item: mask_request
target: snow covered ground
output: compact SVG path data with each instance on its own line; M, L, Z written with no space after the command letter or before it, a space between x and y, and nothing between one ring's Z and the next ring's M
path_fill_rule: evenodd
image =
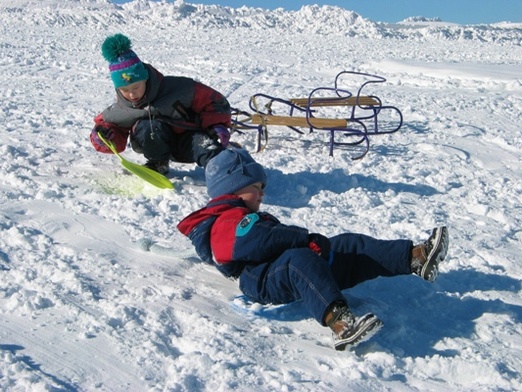
M138 1L119 7L106 0L3 0L0 6L0 315L0 390L7 391L509 391L522 390L522 259L522 139L520 127L522 106L522 32L519 25L457 26L415 18L395 25L383 25L334 8L305 7L297 13ZM234 106L247 110L250 95L260 92L281 97L306 96L312 88L332 85L335 74L346 69L382 75L388 80L372 92L401 109L406 123L397 134L373 138L369 154L361 161L352 161L353 149L336 149L333 159L328 156L327 135L318 132L301 136L281 128L272 128L268 148L254 157L268 169L269 181L264 208L287 222L329 235L351 230L379 237L424 240L434 225L448 224L451 237L449 257L433 285L412 276L373 280L344 292L355 313L374 312L386 323L381 333L352 352L334 352L329 331L310 319L299 303L283 307L262 307L240 302L238 286L195 258L189 241L175 229L180 219L207 202L202 168L173 163L170 174L176 190L157 190L123 171L116 157L95 153L88 140L93 117L113 100L114 95L100 47L105 36L118 32L129 35L139 56L163 72L195 78L225 93ZM252 151L256 142L253 132L232 137ZM122 154L129 160L143 163L143 158L129 150ZM195 184L182 180L189 175Z

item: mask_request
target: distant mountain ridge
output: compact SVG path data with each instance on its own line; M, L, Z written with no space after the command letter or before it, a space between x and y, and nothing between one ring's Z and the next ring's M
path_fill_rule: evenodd
M180 28L187 27L204 29L213 28L240 29L280 29L297 33L332 34L354 37L382 39L388 38L424 40L473 40L515 45L522 45L522 25L505 23L492 25L458 25L420 16L410 17L399 23L393 24L371 21L354 12L335 6L303 6L299 11L287 11L281 8L274 10L246 7L236 8L213 5L194 4L179 0L170 3L147 0L135 0L120 6L107 0L3 0L0 3L0 14L4 23L20 23L32 25L61 26L83 26L95 28L103 28L119 23L131 26L137 24L143 27Z

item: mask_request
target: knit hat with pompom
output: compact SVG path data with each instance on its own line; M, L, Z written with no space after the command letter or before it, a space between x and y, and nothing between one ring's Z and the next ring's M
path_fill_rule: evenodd
M132 45L129 38L122 34L117 34L112 36L107 37L102 45L102 55L109 63L109 69L111 74L111 78L116 88L124 87L134 83L148 79L148 72L144 65L133 50L130 49Z

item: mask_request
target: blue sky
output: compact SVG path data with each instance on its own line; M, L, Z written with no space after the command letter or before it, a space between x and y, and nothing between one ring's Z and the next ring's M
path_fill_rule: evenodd
M444 21L465 24L495 23L503 21L522 22L522 0L331 0L325 1L289 0L283 1L275 0L185 0L186 3L197 4L212 4L228 6L236 8L243 6L271 9L280 7L290 10L296 10L305 5L320 4L336 5L356 12L369 20L386 22L397 22L411 16L438 17ZM115 3L122 4L131 0L111 0Z

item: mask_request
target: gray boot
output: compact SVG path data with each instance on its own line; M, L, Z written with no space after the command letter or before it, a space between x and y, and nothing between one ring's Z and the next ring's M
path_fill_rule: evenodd
M326 324L332 329L335 349L339 351L343 351L347 348L352 348L369 339L373 336L382 328L383 324L375 315L369 313L359 318L357 318L352 314L347 305L339 303L333 305L330 312L326 315L325 320Z
M426 280L432 282L438 277L438 264L445 259L448 250L449 240L448 229L443 226L434 229L430 237L423 243L414 247L412 251L411 271Z

